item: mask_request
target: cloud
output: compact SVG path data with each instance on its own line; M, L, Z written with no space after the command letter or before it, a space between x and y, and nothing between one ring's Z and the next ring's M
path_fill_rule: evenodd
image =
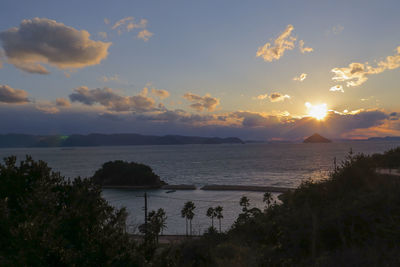
M7 85L0 85L0 103L15 104L25 104L29 102L30 102L28 98L28 94L26 91L18 89L14 89Z
M309 47L304 47L304 45L305 45L303 40L300 40L299 43L299 49L303 54L307 52L312 52L313 50L313 48Z
M399 117L380 110L361 110L344 113L330 111L324 120L318 121L309 117L293 117L288 114L271 114L248 111L236 111L217 114L192 113L182 110L155 109L149 112L139 113L130 112L122 113L117 113L113 111L106 111L100 106L77 106L72 109L60 109L58 113L48 114L44 109L40 110L33 104L25 105L0 105L0 113L8 116L0 116L0 133L14 132L36 134L64 134L79 133L84 134L96 132L105 133L129 132L159 135L174 134L204 136L219 136L223 137L236 136L245 139L255 139L264 140L280 138L286 140L301 139L316 132L329 138L340 138L357 134L357 138L372 133L382 136L400 134L400 122L392 119ZM45 106L52 107L52 104L39 104L39 108Z
M139 39L143 39L146 43L153 35L154 34L150 32L146 29L145 29L141 31L137 34L137 36Z
M111 43L91 40L88 32L84 30L77 30L56 21L45 18L36 18L22 21L19 27L14 27L0 33L0 39L6 56L9 63L26 72L44 74L50 73L39 63L46 63L61 69L70 68L81 68L98 64L108 56L108 49Z
M295 46L294 42L297 41L295 37L291 36L291 34L294 29L293 25L289 24L286 28L276 39L271 42L274 44L268 43L270 42L267 43L263 46L258 48L256 55L257 57L261 57L266 61L271 62L275 60L278 60L283 55L286 50L292 50Z
M303 73L298 76L299 77L294 77L293 80L296 81L300 81L300 82L306 79L307 78L307 74L305 73Z
M69 107L70 105L70 103L68 99L62 98L57 98L55 102L56 104L56 106L63 107Z
M330 91L335 92L340 92L344 93L344 91L342 85L336 85L332 87L328 90Z
M34 107L38 110L48 114L55 114L61 111L56 107L54 105L48 104L38 104Z
M2 49L0 47L0 70L3 66L3 63L4 53Z
M139 23L138 24L131 22L127 24L126 28L128 32L136 28L142 29L146 28L148 21L145 19L141 19Z
M106 25L110 24L110 20L108 18L104 18L104 22Z
M0 32L0 39L2 43L4 51L9 63L13 64L18 68L27 72L34 73L47 74L48 72L44 66L39 63L46 63L61 69L70 68L82 68L87 66L99 64L108 54L108 49L111 44L99 41L94 41L90 39L90 34L84 30L80 31L53 20L42 18L35 18L31 20L23 20L19 27L15 27L2 32Z
M268 94L260 94L262 95L258 95L257 98L257 99L262 100L267 98L268 96Z
M114 24L111 29L115 30L115 29L119 28L127 23L127 22L135 20L134 19L134 17L126 17L122 19L121 19Z
M208 94L202 97L191 93L186 93L183 97L192 103L190 107L198 111L203 111L204 109L210 111L214 111L216 107L220 104L220 100L217 98L212 97Z
M378 62L376 67L372 67L367 63L351 63L348 67L338 68L334 68L331 70L335 75L332 80L340 82L346 81L347 87L352 87L359 86L364 83L368 80L369 75L381 73L386 70L391 70L400 67L400 46L398 46L395 55L386 57L386 59Z
M156 89L154 88L151 90L152 94L153 94L157 96L162 99L164 99L170 96L170 93L166 90L160 89Z
M290 96L286 94L284 95L280 93L275 92L271 94L270 94L269 98L271 102L277 102L284 101L286 99L290 99Z
M266 127L270 126L274 124L278 124L279 120L277 116L266 115L261 113L245 111L239 111L231 114L228 116L234 118L241 119L241 125L245 127Z
M113 91L113 89L109 88L105 88L89 89L86 85L78 88L74 89L74 93L69 96L72 102L79 102L85 105L91 106L97 104L98 104L104 107L108 110L119 112L124 112L128 111L141 112L150 111L155 109L155 103L154 99L146 96L147 92L134 96L122 96Z
M118 34L122 34L124 31L129 32L135 29L145 29L147 26L148 21L145 19L141 19L139 23L135 23L135 21L134 17L126 17L116 22L111 28L113 30L117 30ZM153 34L147 31L148 30L144 30L138 33L138 37L145 40L146 42ZM141 34L141 38L139 35L141 32L145 32Z

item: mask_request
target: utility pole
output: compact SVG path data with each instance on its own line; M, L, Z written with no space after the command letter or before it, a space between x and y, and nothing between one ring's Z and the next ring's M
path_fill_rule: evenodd
M147 223L148 219L147 221L147 192L145 192L144 195L144 204L145 220L145 232L147 235L147 225L148 227Z

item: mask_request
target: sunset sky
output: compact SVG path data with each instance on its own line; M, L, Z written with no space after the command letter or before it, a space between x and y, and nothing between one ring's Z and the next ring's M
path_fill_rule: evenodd
M331 138L364 138L374 136L400 135L400 64L400 1L232 1L58 1L2 0L0 10L0 133L61 134L84 133L114 133L171 134L213 136L236 136L246 139L274 140L301 139L316 132Z

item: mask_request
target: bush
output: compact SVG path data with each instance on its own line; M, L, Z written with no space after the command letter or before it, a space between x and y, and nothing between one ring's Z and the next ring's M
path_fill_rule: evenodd
M125 209L116 209L110 206L101 196L101 189L89 179L77 178L71 182L66 180L58 173L52 172L44 161L35 161L28 156L17 165L16 157L11 157L4 159L4 164L0 164L0 262L2 266L140 266L143 261L136 246L125 231L125 221L127 214Z

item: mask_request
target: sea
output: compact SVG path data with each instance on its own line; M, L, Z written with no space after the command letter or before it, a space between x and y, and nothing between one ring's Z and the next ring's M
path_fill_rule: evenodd
M210 207L223 206L223 217L221 221L221 227L224 232L232 226L241 210L239 203L241 196L246 196L250 199L251 207L264 208L263 192L229 191L208 191L200 190L201 186L210 184L233 185L248 185L271 186L295 188L303 181L310 180L318 180L327 178L334 167L334 160L339 165L348 155L351 150L353 154L362 153L367 154L380 153L392 148L400 147L400 142L378 141L354 141L314 144L292 143L252 143L246 144L192 145L136 146L101 147L41 148L7 148L0 149L0 159L14 154L19 159L23 159L26 155L30 155L36 160L45 160L53 170L59 172L67 178L84 177L91 177L102 164L108 161L119 160L139 162L149 165L160 178L170 184L195 184L198 190L177 190L173 193L166 190L127 190L107 189L103 190L103 197L113 206L117 208L125 207L129 214L127 221L129 231L135 234L138 230L138 226L144 222L144 192L148 197L148 211L155 210L162 208L167 212L167 227L162 234L186 234L185 219L181 217L181 210L185 202L193 201L196 207L195 214L192 224L194 234L201 234L212 225L212 220L206 216L206 210ZM218 221L214 219L214 227L219 228ZM278 194L272 194L277 202Z

